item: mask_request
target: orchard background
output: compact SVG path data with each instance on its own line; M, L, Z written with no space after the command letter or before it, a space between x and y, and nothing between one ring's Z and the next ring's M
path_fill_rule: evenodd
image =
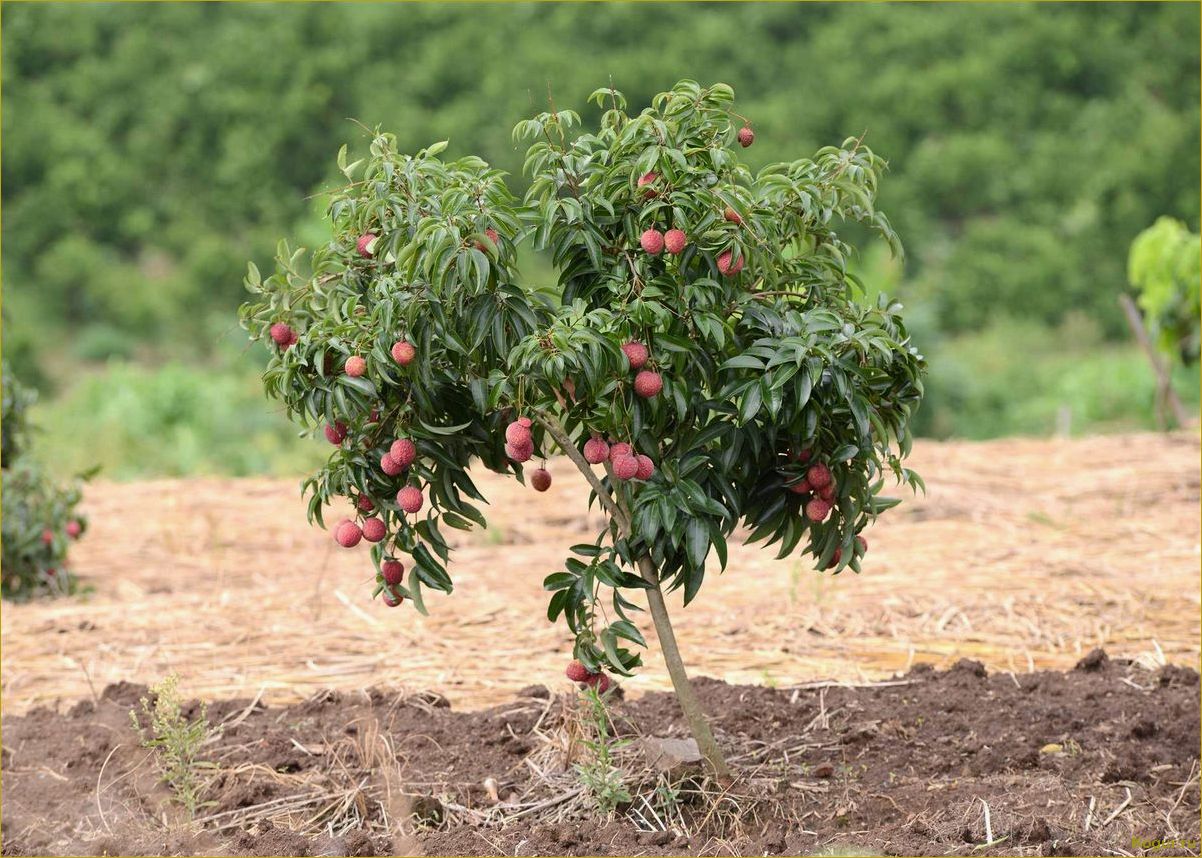
M2 607L5 852L245 852L276 829L300 840L262 840L271 853L369 848L313 838L361 832L373 849L435 853L696 851L1101 854L1140 836L1198 836L1197 673L1199 650L1199 8L1189 4L44 4L5 4L2 15L5 439L5 594L40 597ZM546 493L505 477L500 442L528 391L505 390L453 456L486 496L488 528L445 532L454 597L426 588L427 615L382 605L370 546L343 547L307 521L301 481L324 468L333 447L286 419L312 392L295 386L283 402L264 398L263 366L278 393L283 362L268 333L276 307L245 311L248 259L269 280L281 237L313 251L332 240L327 208L380 128L400 154L441 146L445 162L477 154L502 171L516 200L532 188L514 125L547 110L579 110L582 128L596 128L605 108L587 96L610 80L635 112L681 79L730 83L756 142L733 151L751 170L861 141L883 163L876 200L907 251L898 258L869 223L838 222L865 308L895 298L926 367L910 466L928 486L864 528L870 551L843 532L842 574L821 571L837 545L825 538L814 557L776 557L733 524L724 564L706 563L706 585L685 608L681 589L667 595L684 659L697 689L740 784L739 813L640 822L630 813L574 845L539 826L591 817L604 770L583 790L573 768L591 727L564 675L573 635L546 610L566 555L607 526L578 471L534 428L553 480ZM230 732L205 745L217 764L202 796L217 802L199 833L169 842L128 716L146 687L173 672ZM644 663L609 702L640 733L681 735L654 625L640 612ZM559 276L549 254L515 237L506 200L493 272L543 297ZM669 810L633 748L617 748L618 770L653 809ZM294 366L321 351L320 306L302 314ZM438 796L441 824L404 826L416 795ZM718 238L702 234L673 265L719 253ZM803 839L739 827L762 812ZM359 225L335 218L334 233L349 257ZM506 818L513 824L495 841L477 831ZM606 370L624 373L623 356L609 347ZM674 564L698 566L676 539ZM496 365L502 350L461 358ZM21 480L40 488L17 505ZM801 538L784 517L784 543ZM420 435L423 455L443 442Z

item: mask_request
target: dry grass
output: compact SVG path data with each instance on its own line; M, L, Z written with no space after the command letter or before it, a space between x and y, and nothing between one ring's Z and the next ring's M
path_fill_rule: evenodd
M546 623L542 577L560 566L566 548L601 523L597 513L583 514L586 486L565 461L551 462L556 484L545 496L494 475L480 474L477 482L492 501L490 531L463 536L451 568L457 586L453 605L433 594L430 618L370 602L367 550L341 551L324 532L307 528L296 482L258 480L194 480L92 485L84 500L93 528L74 553L75 567L96 590L89 600L5 606L2 617L3 711L92 696L113 681L150 682L174 670L192 694L211 699L259 695L273 703L297 701L321 689L386 685L443 692L459 708L506 702L524 684L558 682L569 645L562 627ZM864 575L821 576L800 560L774 561L769 551L732 545L728 571L708 581L702 599L676 614L681 645L692 670L732 682L789 685L820 678L859 682L884 677L918 659L943 664L969 656L998 671L1070 666L1087 649L1104 645L1112 656L1196 664L1199 651L1199 439L1194 433L916 445L913 465L926 477L931 495L905 502L867 534L871 545ZM649 667L625 686L630 693L670 685L653 646ZM326 816L351 813L349 806L326 809Z

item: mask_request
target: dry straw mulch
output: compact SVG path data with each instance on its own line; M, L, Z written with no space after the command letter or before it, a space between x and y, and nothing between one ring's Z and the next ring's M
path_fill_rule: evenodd
M571 648L563 627L546 623L542 577L560 567L567 546L593 534L601 518L585 511L586 484L564 459L549 463L556 484L545 495L490 473L476 476L491 502L489 531L463 535L450 567L457 589L450 599L428 596L429 618L371 601L368 549L340 550L326 532L307 527L297 481L201 479L91 485L84 500L93 528L73 552L75 568L96 591L87 599L4 606L2 617L3 711L98 695L105 685L122 680L149 683L176 670L186 694L209 698L240 696L290 703L320 690L386 685L440 692L460 708L502 703L531 682L557 683ZM1199 439L1196 431L1058 440L1008 440L983 443L918 443L911 463L926 477L930 495L907 500L867 533L870 549L863 574L822 575L801 559L774 560L772 551L732 545L728 571L712 576L695 604L675 614L681 645L693 672L732 682L787 685L821 678L861 681L887 676L918 660L944 665L966 656L994 669L1024 672L1037 667L1069 668L1087 650L1103 645L1112 656L1196 665L1199 652ZM625 685L630 692L670 686L653 641L646 670Z

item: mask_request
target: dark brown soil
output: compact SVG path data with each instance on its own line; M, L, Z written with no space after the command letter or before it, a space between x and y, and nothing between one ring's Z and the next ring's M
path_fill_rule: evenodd
M435 696L329 692L285 709L252 708L247 700L210 704L209 721L226 725L200 756L213 762L200 831L188 830L130 725L129 712L146 689L121 683L63 713L41 709L3 720L3 854L514 855L812 854L817 853L1090 855L1097 854L1199 854L1199 685L1197 672L1173 666L1153 673L1098 653L1069 673L988 674L968 660L943 673L920 666L892 683L856 688L774 689L698 680L698 690L739 777L726 792L702 776L680 775L676 801L668 800L633 743L615 751L633 799L607 818L594 812L572 765L589 758L580 740L591 730L578 701L534 685L513 703L480 712L454 712ZM610 705L623 736L683 736L682 719L673 696L657 693Z

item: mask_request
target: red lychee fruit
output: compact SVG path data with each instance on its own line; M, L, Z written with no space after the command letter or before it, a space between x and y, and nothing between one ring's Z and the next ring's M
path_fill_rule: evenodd
M796 494L804 494L812 491L812 487L807 479L803 478L801 482L792 485L788 487L790 491Z
M632 454L632 447L629 443L623 442L618 442L609 446L609 457L611 462L616 461L619 457L628 456Z
M806 473L806 477L812 486L819 490L832 482L832 476L829 468L824 463L816 463L810 466Z
M295 333L289 325L282 322L273 324L270 328L270 336L277 346L281 348L286 348L294 342Z
M739 129L737 136L739 144L744 148L751 146L754 141L755 137L753 130L749 125L745 125Z
M599 464L605 461L609 456L610 449L608 444L602 439L598 437L588 439L584 446L583 454L586 461L590 464Z
M357 378L361 377L365 374L367 366L366 360L359 356L351 356L345 361L344 370L348 376Z
M381 592L383 602L389 607L397 607L404 601L404 597L399 593L387 587L385 587Z
M409 467L417 457L417 449L415 443L411 440L407 438L401 438L394 441L390 447L389 456L402 468Z
M805 515L812 521L816 523L824 521L829 516L831 509L831 504L820 498L816 498L809 501L805 506Z
M381 565L381 574L386 584L390 585L396 585L402 583L404 572L404 567L401 562L394 560L386 560Z
M638 465L638 469L635 477L640 480L649 480L655 471L655 466L653 460L648 456L639 453L636 457Z
M614 474L617 479L624 480L630 480L637 476L639 469L639 463L637 458L631 454L626 454L615 459L612 465Z
M373 543L378 542L384 538L386 534L386 527L383 521L376 517L371 517L364 520L362 527L362 534L364 538Z
M339 545L345 548L352 548L358 545L363 535L362 530L355 524L349 520L344 520L340 522L335 531L335 538Z
M532 428L533 422L531 418L523 416L518 418L516 422L527 428Z
M380 463L381 470L388 476L398 476L405 468L393 458L390 453L386 452L381 456Z
M723 215L725 220L740 226L743 221L742 217L732 208L728 206L725 209Z
M532 436L531 429L527 426L516 420L506 426L505 435L506 441L511 445L522 445L532 440Z
M687 244L687 237L685 233L678 229L674 229L667 231L664 235L664 247L668 253L673 255L681 253Z
M642 188L655 182L658 178L658 174L653 171L649 171L641 176L637 181L637 187ZM644 195L645 198L654 198L658 193L652 188L646 188Z
M80 522L76 520L70 520L66 525L66 533L71 539L78 538L82 531L82 526Z
M504 447L505 454L511 460L518 463L523 463L529 461L533 456L533 444L531 442L525 445L515 446L507 444Z
M329 442L334 445L340 445L347 435L347 428L345 424L337 420L334 424L327 424L324 428L324 432L325 436Z
M644 398L651 398L659 394L663 387L663 382L660 374L652 371L645 370L638 373L634 381L634 390L637 395Z
M837 495L837 487L833 481L825 486L817 490L818 497L833 505Z
M738 260L732 264L733 252L728 250L720 254L717 259L717 265L720 273L726 276L732 276L738 273L743 269L744 263L744 257L740 256Z
M649 352L646 346L639 342L631 341L622 345L621 349L627 358L631 369L635 371L640 370L645 364L649 357Z
M394 360L401 366L406 366L412 362L416 355L416 349L412 344L405 340L401 340L394 343L391 349L391 354Z
M399 491L397 495L397 503L404 512L412 514L416 513L422 508L424 499L422 493L418 488L411 486L406 486Z
M365 233L358 238L356 244L357 251L361 257L371 257L374 253L375 243L377 239L377 235L370 233Z
M836 548L834 553L826 568L829 569L836 567L841 560L842 554L841 548Z
M868 544L866 538L858 534L855 538L857 542L860 546L860 553L863 554L867 552Z
M378 409L371 409L369 416L369 423L375 423L379 421L380 413Z
M360 494L356 501L356 505L359 510L365 512L371 512L374 508L374 502L370 497L365 494Z
M578 660L572 660L568 665L565 671L566 678L574 682L585 682L592 675L584 665Z
M547 491L552 483L552 478L550 473L544 468L537 468L531 475L531 485L536 491L543 492Z
M41 535L41 539L44 544L49 545L53 542L54 536L53 531L48 528L44 529Z
M603 694L610 688L611 682L608 676L602 672L596 674L592 674L584 680L585 684L592 688L595 688L598 694Z
M812 450L809 448L804 448L797 453L797 460L803 464L809 461L812 457Z
M643 232L640 238L640 245L645 252L651 255L657 255L663 251L665 243L664 235L654 228L649 228Z

